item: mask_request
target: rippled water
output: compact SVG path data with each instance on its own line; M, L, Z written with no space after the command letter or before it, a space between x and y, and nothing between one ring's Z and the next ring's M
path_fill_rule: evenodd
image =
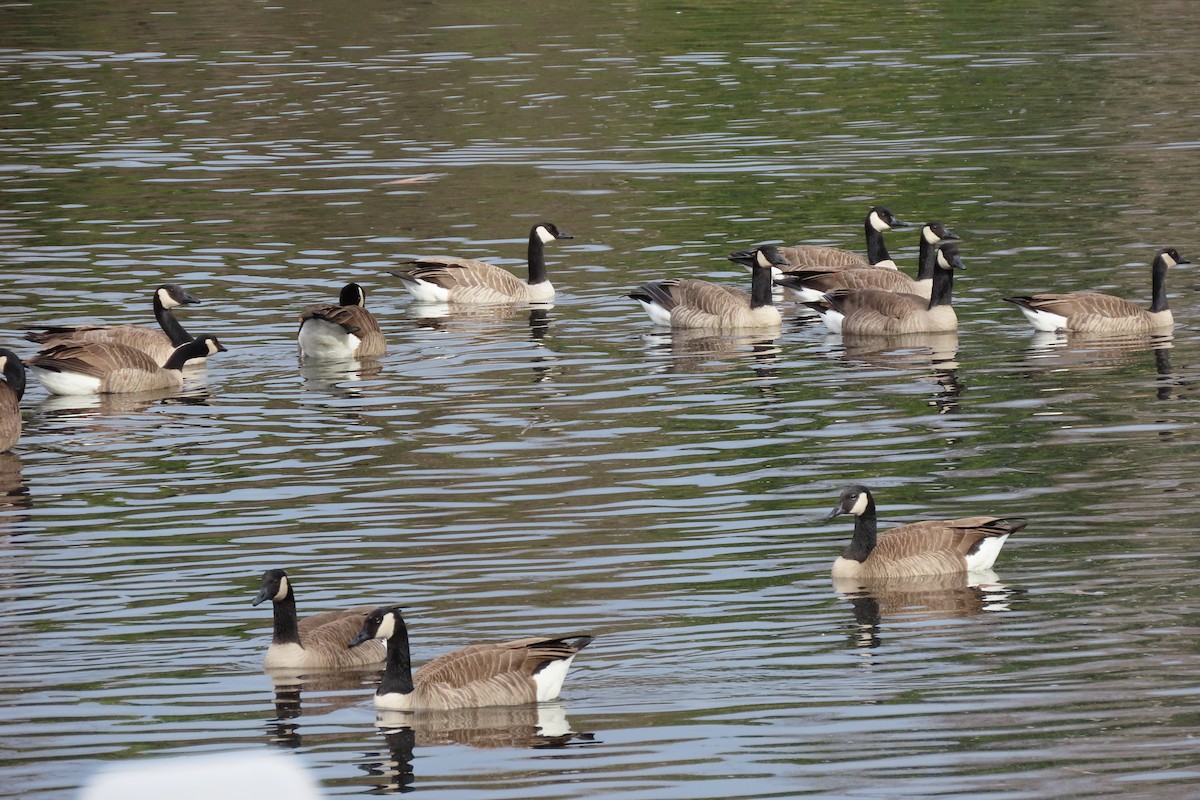
M295 752L331 795L413 790L445 797L1180 797L1196 791L1197 609L1197 278L1185 268L1171 274L1174 337L1130 340L1038 339L999 297L1015 290L1098 288L1148 300L1150 256L1167 243L1200 264L1193 207L1198 126L1192 53L1200 22L1190 2L1069 3L806 4L803 14L771 2L695 6L403 4L88 3L49 1L0 7L6 42L0 53L0 262L5 274L0 342L31 355L24 330L71 320L147 321L152 287L178 281L204 302L179 314L190 331L216 333L228 347L174 396L65 402L31 386L20 447L0 460L3 558L0 797L67 797L107 763L147 757L280 747ZM844 342L789 305L778 339L656 335L625 291L647 278L683 274L745 284L724 254L754 241L814 241L861 249L861 216L878 201L910 220L942 219L963 235L958 336ZM469 642L543 632L595 632L555 707L574 737L523 710L422 719L406 732L372 709L373 673L295 682L262 672L270 612L249 606L264 568L289 568L302 612L372 602L405 604L418 662ZM873 486L885 524L990 512L1029 517L988 577L860 592L831 584L828 568L851 532L848 520L822 521L845 483ZM530 224L550 218L577 238L547 248L558 299L552 309L448 315L414 305L386 270L413 254L448 253L488 258L520 271ZM296 310L333 297L346 280L362 281L391 347L381 363L300 368L295 351ZM915 262L915 236L888 237L898 261Z

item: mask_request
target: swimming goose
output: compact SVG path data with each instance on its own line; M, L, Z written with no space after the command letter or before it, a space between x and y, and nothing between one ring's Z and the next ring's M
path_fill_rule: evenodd
M26 384L25 368L21 359L11 350L0 348L0 370L5 378L0 384L0 452L11 450L17 443L21 434L22 421L19 403L23 396Z
M189 359L206 357L226 350L214 336L200 336L176 348L162 368L146 353L125 345L114 343L86 342L59 344L41 352L27 362L29 369L51 393L59 395L76 395L141 392L181 387L183 382L182 368Z
M298 345L301 358L313 360L332 359L381 358L386 352L386 342L375 317L365 309L365 292L358 283L349 283L342 288L337 304L314 305L300 314L300 326L298 334Z
M915 280L900 271L869 266L831 270L824 267L786 268L775 283L788 289L800 300L806 302L820 301L822 295L837 289L863 290L869 289L912 294L928 299L931 295L933 279L936 270L937 244L961 238L940 222L930 222L922 226L919 242L919 256L917 276Z
M352 649L375 639L387 639L387 664L374 700L377 707L392 710L445 709L516 705L557 699L574 656L593 640L593 636L553 637L533 637L502 643L473 645L444 654L427 663L413 676L407 629L398 606L383 606L371 612L358 634L348 643Z
M181 305L200 303L177 284L162 285L155 290L153 305L155 316L162 331L136 325L89 326L65 326L53 327L41 332L27 332L25 338L43 345L43 349L66 343L90 342L122 344L146 352L160 366L164 365L176 347L193 339L175 317L173 310Z
M813 245L802 245L779 247L779 251L791 268L821 268L832 270L854 267L868 267L872 266L889 269L898 269L887 250L882 236L883 232L896 228L911 227L911 224L897 219L889 209L876 205L870 209L864 221L867 256L841 248ZM754 253L753 248L732 253L730 259L742 264Z
M375 665L386 659L386 649L382 642L370 642L364 647L352 649L346 644L364 624L373 607L364 606L342 611L329 611L298 619L293 588L285 570L271 569L264 572L259 593L251 603L254 607L269 599L273 604L273 637L264 660L266 668L301 669L361 667Z
M1191 263L1182 258L1174 248L1164 248L1158 251L1152 263L1152 303L1148 310L1116 296L1091 292L1082 292L1004 297L1005 301L1015 303L1037 331L1064 331L1127 334L1148 332L1173 325L1173 317L1168 305L1165 284L1166 273L1171 266Z
M779 327L782 318L772 299L772 269L786 263L775 246L766 245L755 249L753 259L752 286L749 294L739 289L696 279L665 279L644 284L627 296L638 301L649 315L654 324L682 329L702 329L718 331L728 331L751 328Z
M953 270L965 268L959 257L957 246L950 241L937 247L935 261L935 270L930 299L913 294L903 294L870 289L858 291L841 289L828 293L819 301L806 304L820 315L827 328L834 333L869 335L882 335L947 332L957 330L957 317L951 305Z
M826 519L847 513L855 515L855 530L849 546L834 562L832 572L833 578L896 578L990 570L1009 535L1027 526L1026 519L981 516L950 520L930 520L902 526L878 533L875 502L870 491L862 485L852 485L843 490L838 503Z
M574 238L548 222L541 222L531 228L528 244L528 281L521 280L503 268L481 261L451 257L426 257L407 262L412 266L390 273L399 277L408 291L419 301L430 302L472 304L501 304L519 302L549 302L555 295L555 291L548 279L544 258L544 244L555 240Z

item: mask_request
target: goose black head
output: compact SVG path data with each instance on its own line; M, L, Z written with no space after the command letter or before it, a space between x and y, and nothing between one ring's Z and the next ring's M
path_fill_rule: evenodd
M543 222L534 226L532 233L538 237L544 244L557 239L572 239L575 237L559 230L553 223Z
M881 206L874 206L870 211L867 219L871 227L880 232L888 231L894 228L902 228L913 227L913 224L900 220L894 216L890 210Z
M1191 263L1179 255L1178 251L1174 248L1168 247L1159 250L1156 256L1156 260L1160 260L1166 264L1166 266L1171 267L1182 264L1189 264Z
M281 569L271 569L264 572L261 581L260 591L251 604L256 606L268 600L279 602L286 598L290 590L290 585L286 572Z
M777 247L772 245L761 245L754 252L754 258L753 265L761 267L787 267L789 264L788 260L782 255Z
M842 491L838 503L825 519L831 519L842 514L852 514L857 517L874 507L873 498L869 490L864 486L856 484L848 486Z
M172 308L187 304L200 304L198 300L192 296L180 286L172 284L160 286L156 291L156 298L159 304L164 308Z
M945 270L966 270L965 266L959 256L958 246L951 242L947 242L940 245L938 249L937 260L938 267Z
M954 240L960 240L960 236L954 232L941 222L934 222L932 221L925 224L922 229L922 235L929 244L938 244L945 241Z
M339 297L339 306L354 306L365 307L365 292L359 284L355 283L347 283L341 290Z
M348 643L347 647L352 648L372 639L389 639L403 623L401 615L402 606L383 606L372 611L367 617L362 627L356 636Z

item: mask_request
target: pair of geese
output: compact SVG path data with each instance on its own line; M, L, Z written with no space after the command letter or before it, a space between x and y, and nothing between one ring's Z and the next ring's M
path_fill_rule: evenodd
M574 657L594 639L591 635L526 638L502 643L476 644L441 655L413 674L408 631L399 606L365 607L322 613L299 620L292 583L283 569L266 570L253 605L273 601L273 637L263 665L270 669L330 669L372 666L385 661L385 669L374 698L375 706L387 710L416 711L527 704L557 699ZM928 520L878 532L875 502L870 490L855 484L844 489L829 518L848 512L856 518L851 543L832 565L834 579L854 579L868 583L990 570L1009 535L1027 526L1025 519L982 516L951 520Z

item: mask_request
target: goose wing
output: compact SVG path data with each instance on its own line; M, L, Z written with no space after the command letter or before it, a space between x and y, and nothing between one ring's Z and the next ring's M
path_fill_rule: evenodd
M717 315L727 313L733 308L750 307L750 294L736 288L701 280L689 279L668 279L644 285L638 290L646 293L649 299L657 303L667 310L682 308L694 309L703 313Z
M48 347L60 344L89 342L103 344L122 344L144 352L151 356L160 367L168 360L175 346L167 335L161 331L135 325L116 325L114 326L86 326L72 327L64 326L54 327L38 332L28 332L25 338Z
M963 571L966 565L966 558L975 552L985 539L1008 535L1026 526L1024 519L978 516L951 520L930 520L902 526L881 533L867 563L875 560L889 564L889 574L902 575L932 574Z
M420 697L417 707L446 708L469 706L514 705L536 701L536 689L532 677L549 663L570 658L591 641L591 637L561 638L532 637L503 643L474 645L442 655L429 662L414 675L414 693Z
M139 350L118 343L90 342L69 342L53 346L41 352L28 361L30 365L57 372L74 372L91 377L102 378L120 371L157 373L160 367L151 356Z
M792 267L827 267L840 268L856 266L870 266L868 259L861 254L845 249L825 246L811 245L798 245L777 248Z
M813 268L786 269L782 278L775 282L785 287L798 288L804 287L827 293L841 289L857 291L874 290L912 294L916 289L916 282L898 270L881 269L877 267L850 267L840 270L832 270Z
M403 279L419 280L434 284L449 290L457 288L472 288L483 289L500 294L519 296L523 295L527 284L507 270L484 261L452 257L433 257L415 260L406 268L394 272Z
M1090 292L1076 292L1060 294L1047 293L1006 298L1005 299L1018 305L1033 310L1062 316L1068 318L1075 316L1094 316L1115 319L1141 315L1146 312L1141 307L1122 298L1106 294Z

